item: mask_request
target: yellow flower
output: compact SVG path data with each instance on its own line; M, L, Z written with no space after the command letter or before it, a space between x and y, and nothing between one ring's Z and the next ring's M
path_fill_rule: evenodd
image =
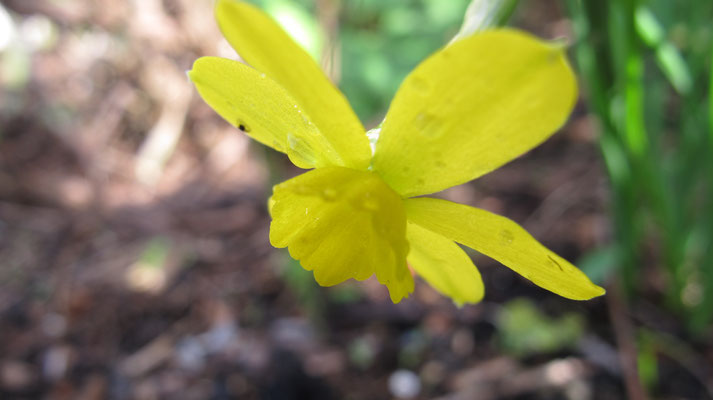
M218 0L215 14L224 36L252 68L233 60L211 57L198 58L189 74L203 99L225 119L256 140L286 154L296 166L312 170L275 186L270 203L270 241L277 248L285 247L325 287L353 278L361 281L373 275L388 288L392 302L398 302L413 291L414 283L406 262L432 286L458 304L479 302L485 292L479 271L457 243L463 244L504 264L541 287L571 299L584 300L604 294L604 289L595 285L577 268L543 246L515 222L487 211L434 198L421 197L476 178L495 169L544 141L565 122L577 96L575 79L560 46L549 44L522 32L509 29L490 30L458 40L427 58L405 79L390 106L373 151L363 127L343 95L327 79L317 64L270 18L254 6L235 0Z

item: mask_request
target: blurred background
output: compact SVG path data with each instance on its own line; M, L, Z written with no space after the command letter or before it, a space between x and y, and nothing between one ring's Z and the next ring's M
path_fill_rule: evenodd
M469 30L508 23L547 39L566 38L582 95L567 125L543 145L485 177L440 193L441 197L494 211L514 219L550 248L578 265L609 293L590 302L569 301L538 288L492 260L471 252L484 277L487 295L481 304L459 308L419 280L412 297L393 306L384 287L373 280L323 289L283 251L269 246L266 202L273 184L300 173L284 156L248 140L203 103L184 74L201 55L237 56L217 30L210 0L3 0L0 4L0 399L713 399L713 99L713 3L707 0L613 0L473 1L466 20ZM463 24L469 0L255 0L306 47L344 91L367 128L378 126L402 78L422 59L451 40Z

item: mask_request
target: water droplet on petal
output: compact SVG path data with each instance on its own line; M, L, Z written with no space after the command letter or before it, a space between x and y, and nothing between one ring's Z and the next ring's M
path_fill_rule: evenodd
M371 196L366 196L362 201L361 203L361 207L366 210L371 211L377 211L379 208L379 203L376 199L369 197Z
M301 140L291 133L288 133L287 135L287 139L289 147L294 150L296 149L299 144L299 140Z
M333 188L325 188L322 193L322 197L327 201L331 201L335 200L338 194L337 191Z
M419 128L418 132L423 136L430 139L434 139L442 135L443 132L442 125L440 118L433 114L428 112L423 112L416 115L415 120L415 125Z
M433 154L433 158L435 161L435 166L439 168L444 168L446 167L446 163L443 159L443 157L441 153L439 152L434 152Z
M300 195L306 195L310 193L310 191L308 187L303 185L295 185L292 189L294 192Z
M302 118L303 122L307 125L312 125L312 123L300 110L299 114Z
M512 232L508 230L504 230L500 232L500 236L502 243L506 245L510 245L513 241L514 240L514 236Z
M414 89L420 94L425 96L426 95L430 92L431 86L430 82L426 79L418 76L416 76L411 80L411 84Z

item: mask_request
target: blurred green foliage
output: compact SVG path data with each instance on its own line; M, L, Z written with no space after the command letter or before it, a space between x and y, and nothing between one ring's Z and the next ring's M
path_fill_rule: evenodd
M169 239L162 237L155 237L148 242L140 256L140 262L150 268L155 268L159 269L163 267L169 255L171 245Z
M549 317L541 311L530 299L520 298L508 302L498 316L498 321L500 345L506 352L521 357L543 353L550 353L573 347L582 336L585 328L583 317L575 313L568 313L556 318Z
M341 86L360 118L369 126L381 121L377 116L385 111L402 80L422 60L449 41L456 34L461 23L468 1L460 0L454 1L420 0L402 1L358 0L344 2L343 15L343 27L340 31L340 38L342 49L343 76Z
M666 304L671 310L683 316L692 330L702 332L713 316L713 114L711 62L713 3L704 0L680 2L664 0L610 0L598 2L567 0L577 40L574 50L588 103L600 122L600 145L613 189L612 209L616 233L615 244L598 256L599 260L614 259L625 291L631 297L651 288L650 276L664 276Z

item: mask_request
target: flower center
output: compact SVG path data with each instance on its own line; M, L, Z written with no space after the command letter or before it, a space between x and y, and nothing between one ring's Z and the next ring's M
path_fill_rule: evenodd
M288 247L291 255L300 261L305 270L313 270L318 283L327 286L339 283L351 277L361 281L375 273L379 281L389 286L391 294L408 290L409 275L406 266L408 247L405 234L406 218L402 200L376 173L340 167L326 167L313 170L275 186L271 211L273 219L270 232L271 243L276 247Z

